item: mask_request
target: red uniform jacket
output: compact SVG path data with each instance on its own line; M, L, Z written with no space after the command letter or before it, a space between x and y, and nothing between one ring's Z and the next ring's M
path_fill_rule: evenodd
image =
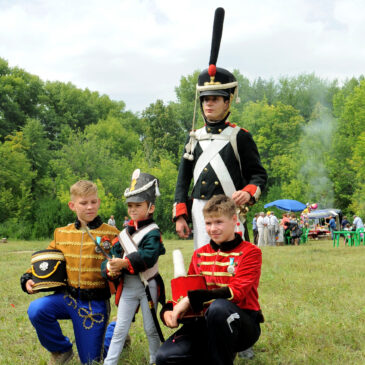
M261 273L262 255L261 250L256 246L249 242L243 241L240 236L236 234L235 240L229 242L225 242L220 246L212 242L195 251L192 258L188 272L188 275L204 275L208 288L213 289L228 287L231 293L230 300L242 309L246 309L258 311L260 307L258 300L258 286ZM233 267L234 272L230 273Z

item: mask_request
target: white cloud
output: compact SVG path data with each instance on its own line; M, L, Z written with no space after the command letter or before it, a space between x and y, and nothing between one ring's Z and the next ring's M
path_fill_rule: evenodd
M124 100L129 110L141 111L158 98L168 101L175 98L174 87L178 85L181 77L208 66L213 18L215 8L222 5L221 1L213 0L187 1L167 0L58 0L0 0L0 57L5 58L11 66L18 66L46 80L70 81L79 87L98 91L118 100ZM260 76L266 78L312 72L322 77L342 79L362 74L365 61L362 38L365 31L365 2L361 0L264 0L257 2L246 0L231 0L225 2L225 23L218 65L231 70L235 68L251 79Z

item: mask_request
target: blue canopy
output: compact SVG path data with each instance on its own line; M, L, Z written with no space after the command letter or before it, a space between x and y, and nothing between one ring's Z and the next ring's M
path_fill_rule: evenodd
M277 200L269 203L264 206L264 208L266 208L274 206L279 209L281 210L288 211L296 212L303 211L306 207L306 205L296 200L283 199L281 200Z

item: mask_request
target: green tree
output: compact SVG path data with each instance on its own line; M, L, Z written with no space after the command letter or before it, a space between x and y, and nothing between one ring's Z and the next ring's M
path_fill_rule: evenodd
M330 172L331 178L334 183L335 197L335 202L338 207L345 210L353 203L355 189L357 192L359 188L357 185L363 183L357 177L356 164L353 160L354 156L354 151L357 146L361 149L361 141L361 134L365 128L365 80L361 80L359 85L352 88L352 92L349 92L348 85L345 85L345 91L341 93L334 98L334 106L336 115L338 115L338 127L334 136L332 158L329 163L330 165ZM354 82L352 79L351 83L353 86Z
M30 74L19 68L10 68L5 60L0 58L0 140L4 140L5 136L10 135L13 131L18 130L25 124L27 117L35 117L38 115L38 111L40 100L42 94L43 82L36 76Z
M177 165L180 158L179 151L180 151L179 147L185 139L185 132L181 127L177 121L175 109L169 105L165 106L161 100L157 100L156 103L152 104L142 112L142 122L145 128L145 138L143 139L143 143L147 159L151 166L163 157L168 158Z
M267 170L269 178L268 182L268 186L281 184L287 177L295 161L290 161L297 148L298 141L300 134L301 128L304 124L304 120L293 107L279 103L275 106L269 105L265 100L257 103L250 102L246 107L240 119L243 127L248 129L252 134L259 151L263 165Z
M326 80L323 80L316 76L313 74L302 74L296 77L283 77L279 79L279 84L278 101L292 106L299 111L306 121L309 120L315 107L318 102L327 107L332 108L332 103L333 95L338 91L337 80L330 82Z
M106 119L109 114L116 116L123 112L125 105L123 102L117 102L111 101L106 95L100 96L98 92L92 92L88 89L82 90L70 83L66 83L58 82L46 82L44 89L44 94L42 97L42 109L40 115L40 119L46 130L50 139L53 140L53 148L59 148L62 141L58 141L58 136L65 124L73 130L83 130L88 125L97 123L101 119Z
M353 158L351 164L355 172L355 184L354 193L352 197L352 202L350 207L353 212L360 216L365 217L365 171L364 167L365 155L365 130L359 136L356 143L354 147L354 151Z
M49 151L50 142L46 135L44 128L40 121L36 119L27 119L26 125L22 128L23 136L23 144L25 148L25 152L29 161L31 164L31 168L35 175L31 186L31 190L34 195L39 196L45 193L49 193L52 182L49 177L49 161L52 155L52 151Z
M200 105L198 97L196 93L196 86L198 81L198 77L200 73L200 70L196 70L190 75L181 77L179 86L175 88L176 97L178 102L176 103L172 103L172 107L176 108L175 117L182 130L186 133L192 129L192 124L194 113L194 107L196 101L196 121L198 121L200 110Z
M6 141L0 144L0 159L2 162L0 165L0 199L2 209L0 211L0 222L12 217L19 218L26 221L30 216L32 207L31 184L36 172L32 172L31 164L27 158L23 142L23 136L22 132L16 132L14 135L8 136Z

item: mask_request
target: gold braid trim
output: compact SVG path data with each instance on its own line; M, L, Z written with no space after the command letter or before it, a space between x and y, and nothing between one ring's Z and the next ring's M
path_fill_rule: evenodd
M100 268L81 268L81 271L79 267L72 267L68 266L67 269L68 271L77 272L95 272L100 273Z
M220 283L210 282L206 282L206 285L209 286L213 286L226 287L230 285L228 284Z
M45 275L39 275L35 272L33 264L32 267L32 275L40 279L45 279L53 275L56 271L58 267L61 263L61 261L58 261L53 270L49 273Z
M229 277L233 276L233 274L226 272L206 272L202 271L201 274L205 276L215 276L220 277L231 276Z
M94 325L96 323L103 323L105 318L103 313L93 313L90 300L88 305L89 307L88 309L84 308L78 308L78 311L77 308L77 302L74 298L69 295L65 294L64 299L66 301L67 306L72 306L77 312L80 318L84 318L83 322L83 326L86 330L90 330ZM90 324L87 324L88 319L90 322Z
M57 282L53 281L44 281L34 284L34 288L35 290L39 290L45 288L55 287L62 286L66 286L66 283Z
M107 235L111 235L115 236L117 235L116 231L108 230L90 230L90 232L95 234L104 236Z
M207 262L203 261L205 262L200 262L199 264L200 266L203 265L209 266L214 264L216 266L229 266L230 264L230 262L213 262L211 261Z
M81 242L75 241L60 241L56 244L58 245L65 246L81 246ZM82 246L95 246L95 243L91 241L84 241L82 244Z
M77 246L81 246L81 242L77 241L61 241L57 242L57 245L62 245L69 246L67 245Z
M82 258L91 259L105 260L104 256L101 255L103 254L96 255L98 254L92 255L84 255L83 253ZM73 254L65 253L64 256L70 258L74 258L79 259L80 257L80 255L78 254Z
M80 284L82 284L86 286L96 286L101 287L105 286L105 281L80 281L80 282L76 280L74 281L69 280L69 284L71 284L71 286L75 286L76 287Z
M72 229L63 229L59 228L58 230L57 228L57 232L66 233L82 233L81 231L76 229L77 228L70 230Z
M221 252L211 253L206 253L202 252L197 254L199 258L199 256L201 256L210 257L218 255L224 257L234 256L238 256L242 255L242 252L235 252L227 253L223 252L219 251Z

